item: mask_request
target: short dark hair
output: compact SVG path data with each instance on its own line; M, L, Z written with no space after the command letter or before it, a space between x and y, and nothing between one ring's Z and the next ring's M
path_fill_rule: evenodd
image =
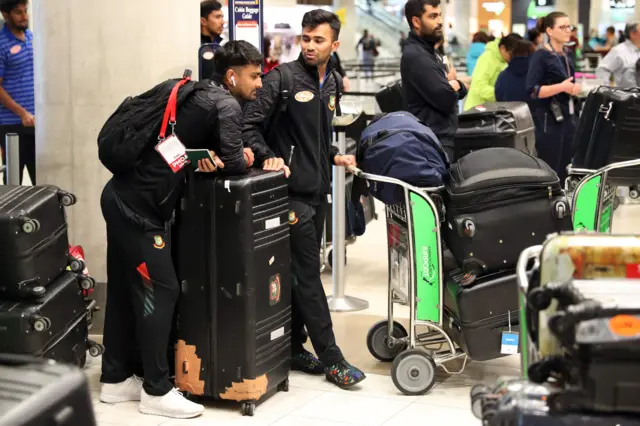
M214 12L214 11L218 11L222 9L222 5L216 0L206 0L201 2L200 10L201 14L201 18L208 18L210 14Z
M522 36L516 33L511 33L506 36L501 38L499 42L499 47L504 46L507 52L512 53L517 46L519 42L523 40Z
M611 33L615 34L616 31L614 27L613 26L609 26L606 30L607 33Z
M332 12L321 9L315 9L304 14L301 24L302 28L314 29L323 24L329 24L330 28L333 30L334 40L338 40L341 28L341 23L339 17Z
M243 67L249 65L253 65L262 66L264 62L263 56L258 49L249 42L242 40L230 41L217 49L214 55L214 65L215 73L219 75L224 75L231 67Z
M6 13L10 13L15 8L20 5L26 5L28 4L28 0L2 0L0 3L0 11Z
M515 47L511 53L513 57L525 57L529 56L534 53L536 49L534 44L527 40L520 40Z
M627 23L625 27L624 34L625 38L629 39L632 32L636 32L638 29L638 23L636 22L630 22L632 23Z
M489 36L483 31L481 31L474 34L472 40L473 44L478 42L483 43L485 44L489 42Z
M408 0L405 6L405 16L408 24L411 30L413 30L412 19L414 17L420 18L424 12L424 6L429 6L436 7L440 6L441 0Z

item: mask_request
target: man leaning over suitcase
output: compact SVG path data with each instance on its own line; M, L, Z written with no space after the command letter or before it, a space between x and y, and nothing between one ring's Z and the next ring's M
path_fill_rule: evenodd
M329 308L320 275L320 246L327 209L327 195L331 188L331 165L344 166L355 165L355 156L341 155L332 144L331 124L338 101L339 74L335 72L330 56L339 46L340 21L334 13L317 9L304 14L302 25L301 54L297 61L283 64L271 71L264 79L264 87L258 91L257 100L246 107L243 140L255 153L257 162L267 169L282 167L283 160L275 157L285 158L291 171L289 186L293 308L292 321L292 368L311 374L325 374L327 379L341 388L349 388L362 381L365 375L347 362L336 344ZM287 108L281 110L283 75L291 77L293 86ZM304 333L305 326L319 360L303 348L306 337Z
M103 357L100 400L107 403L140 401L139 410L143 413L175 418L188 418L200 415L204 410L203 406L189 401L176 390L170 380L167 354L173 314L180 290L171 255L170 220L183 192L190 168L198 167L202 172L214 172L218 167L222 173L240 174L253 164L253 152L243 148L241 137L242 113L237 98L252 100L261 84L262 55L248 42L229 42L217 51L215 58L216 74L211 81L198 82L198 88L177 109L175 132L178 142L171 136L164 138L152 133L133 170L116 173L103 190L101 204L107 227L107 298L104 337L105 352ZM166 152L184 148L216 150L212 154L215 164L209 159L203 159L192 165L172 162ZM158 101L170 109L173 102L163 99ZM168 143L172 143L170 149L164 149Z

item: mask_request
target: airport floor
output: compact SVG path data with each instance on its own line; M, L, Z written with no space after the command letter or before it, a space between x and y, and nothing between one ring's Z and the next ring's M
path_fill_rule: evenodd
M484 362L470 362L462 374L453 377L439 370L437 383L431 391L423 396L404 396L393 385L390 375L391 364L379 363L369 354L366 344L366 334L371 325L385 317L387 276L386 239L383 208L378 204L379 220L370 224L366 234L348 247L347 278L347 294L368 300L371 307L361 312L333 314L337 340L348 360L364 370L368 377L356 390L344 391L328 383L322 376L316 378L293 372L290 381L290 393L278 393L258 406L254 417L241 417L239 405L219 402L205 402L207 409L203 416L189 420L175 420L140 414L135 403L109 405L98 401L100 365L100 358L93 359L86 369L90 382L95 410L99 426L202 426L206 425L309 426L402 426L424 420L430 424L452 424L458 426L480 425L480 421L474 418L470 410L469 390L475 383L495 381L499 376L519 374L519 358L515 356ZM640 228L640 205L626 204L617 209L614 221L614 232L637 232ZM324 276L327 294L331 294L331 275L328 271ZM399 318L408 318L408 308L395 309Z

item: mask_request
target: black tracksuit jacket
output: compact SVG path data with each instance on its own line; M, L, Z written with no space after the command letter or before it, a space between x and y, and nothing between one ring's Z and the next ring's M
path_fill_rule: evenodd
M317 67L308 66L301 55L298 60L280 65L265 76L262 89L258 90L257 99L246 106L242 138L246 146L253 150L258 165L268 158L277 157L283 158L292 171L288 181L290 198L313 203L331 191L331 170L334 158L339 152L332 144L331 124L337 104L337 86L332 71L336 65L330 59L325 78L321 88ZM293 76L293 88L286 112L280 112L278 106L281 94L281 83L279 70L284 67L290 68ZM278 117L275 126L273 119L277 113Z

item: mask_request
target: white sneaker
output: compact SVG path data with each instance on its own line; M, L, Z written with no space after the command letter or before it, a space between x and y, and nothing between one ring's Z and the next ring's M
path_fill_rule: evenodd
M130 401L140 401L143 382L143 380L137 376L133 375L123 382L116 384L103 383L101 388L100 399L101 402L113 404Z
M148 395L143 389L141 392L141 401L139 407L139 411L144 414L148 414L172 418L185 419L199 416L205 411L204 406L197 404L186 399L178 389L174 389L163 396L154 396Z

